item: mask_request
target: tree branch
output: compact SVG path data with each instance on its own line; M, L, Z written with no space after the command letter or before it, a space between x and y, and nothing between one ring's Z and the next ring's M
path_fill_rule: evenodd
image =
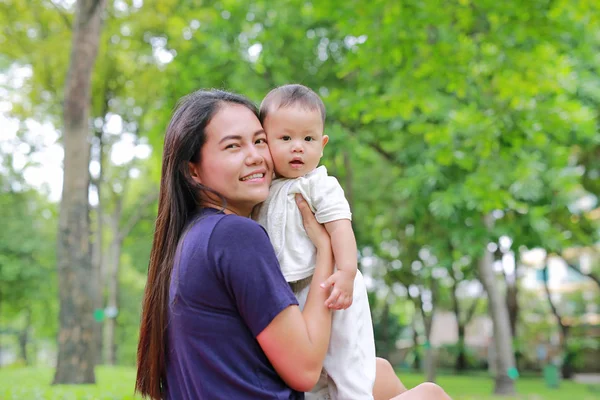
M61 17L61 18L65 24L66 27L71 31L72 31L72 21L70 20L68 15L64 9L60 7L55 3L53 1L49 0L48 2L51 6L55 8Z
M404 166L395 158L393 154L385 150L377 143L372 142L368 141L363 142L370 147L383 157L384 159L393 164L400 167ZM337 120L341 127L347 130L352 136L356 137L356 131L355 127L349 125L339 120Z
M456 276L452 266L448 269L450 275L452 279L451 294L452 301L452 305L455 315L457 322L457 324L461 325L460 310L459 300L457 295L458 287Z
M482 297L478 296L473 301L467 312L467 313L463 322L463 325L468 325L472 319L474 315L481 298Z
M87 3L88 9L84 11L86 11L85 15L82 17L84 17L86 21L90 18L91 18L93 14L95 14L96 10L102 6L105 0L83 0Z
M119 231L118 235L120 240L123 240L131 231L139 221L144 215L148 206L158 198L158 192L153 191L148 194L138 206L135 211Z
M553 314L557 320L564 340L566 337L567 332L566 331L567 329L563 322L562 318L559 313L552 299L548 284L549 276L548 266L546 264L543 269L543 276L544 286L548 301Z
M400 166L400 162L399 164L392 154L386 151L377 143L370 142L366 142L367 145L373 149L385 159L389 162L396 165Z
M419 293L416 297L412 298L414 306L417 307L422 318L423 322L423 326L425 331L425 335L428 341L428 333L427 316L423 308L423 303L421 295L421 293ZM421 291L421 289L418 290Z
M587 274L582 271L579 267L571 263L567 262L568 267L580 275L588 278L594 281L598 286L600 289L600 277L592 273Z

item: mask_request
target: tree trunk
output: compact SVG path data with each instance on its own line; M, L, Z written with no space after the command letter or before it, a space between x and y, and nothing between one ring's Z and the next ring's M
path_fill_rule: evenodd
M426 328L425 357L424 361L425 367L425 380L428 382L436 382L436 365L437 363L435 351L432 346L430 340L431 328Z
M345 170L345 175L344 180L345 184L344 186L345 192L345 196L350 206L351 210L353 210L353 202L354 198L353 193L354 195L353 188L353 178L352 169L351 158L350 154L348 150L343 150L343 158Z
M506 304L498 287L496 277L493 268L493 255L485 248L482 256L479 262L478 269L481 282L488 295L489 310L493 324L493 339L495 348L496 360L496 372L494 393L511 395L515 393L514 381L509 376L509 371L515 368L515 362L511 336L510 331L510 323ZM489 214L485 220L487 228L491 230L492 224L492 218Z
M57 366L53 384L72 384L95 383L94 366L94 320L93 316L94 302L97 296L95 279L90 279L93 274L91 258L88 204L89 174L89 117L91 76L97 54L101 28L101 16L105 4L105 0L78 0L76 8L76 16L74 25L69 70L66 79L64 103L64 171L62 197L60 207L59 228L57 248L57 260L59 284L60 307Z
M430 340L435 307L435 295L436 287L434 279L432 277L430 288L432 292L432 309L429 315L425 312L422 297L419 300L419 306L424 325L426 342L425 343L425 380L429 382L435 382L436 378L436 355Z
M103 251L102 236L103 229L101 220L103 218L100 200L96 208L96 230L92 250L92 268L94 272L94 278L97 283L96 297L94 303L94 309L99 310L104 309L104 297L105 273L103 270L104 261L102 255ZM95 364L97 365L103 363L102 357L103 339L103 325L97 322L94 326L94 342ZM99 195L100 190L98 185L97 190Z
M389 305L386 297L384 301L384 304L381 317L381 342L383 343L383 347L381 353L381 357L386 358L384 359L389 359L390 355L389 347Z
M135 211L130 216L125 223L121 224L121 220L123 215L123 206L125 190L120 193L112 193L114 200L114 209L110 218L110 227L112 238L109 250L109 264L106 269L108 274L107 281L107 308L118 311L119 309L119 279L120 261L123 241L140 220L147 214L147 210L153 202L157 199L158 193L154 191L148 193L139 204ZM106 318L104 329L106 358L108 365L115 365L117 361L117 346L116 342L117 316ZM126 188L126 182L122 185Z
M95 208L96 214L96 221L92 251L92 259L94 274L98 287L96 299L94 307L96 310L100 309L104 309L104 303L105 277L106 273L105 268L105 261L103 256L104 248L103 244L104 218L102 192L102 188L104 168L103 161L104 156L103 141L103 126L96 129L95 135L98 140L98 148L99 176L93 181L95 186L98 198L98 203ZM95 344L96 364L102 364L103 346L103 324L95 324Z
M114 201L114 209L110 218L111 235L112 237L109 250L109 255L107 287L107 309L118 310L118 281L121 251L123 238L120 231L120 221L122 216L123 194L119 194L113 193ZM116 365L116 342L115 338L116 326L116 315L112 316L108 316L105 320L106 358L108 365Z
M436 382L436 366L437 360L435 351L430 344L426 347L425 364L425 378L426 382Z
M458 352L455 367L455 372L462 372L466 370L467 366L465 351L465 327L462 322L460 311L460 303L459 305L457 290L458 292L458 285L452 269L450 267L450 273L452 276L453 280L451 296L452 296L452 302L453 310L457 323L458 330L457 331L458 337L457 348Z
M515 253L515 261L514 280L510 279L508 275L504 272L506 287L506 303L509 315L511 334L513 340L517 338L517 327L519 311L518 294L519 290L518 283L518 276L519 256L518 249ZM521 358L521 348L515 348L515 362L517 367L519 366Z
M459 320L458 327L459 349L459 353L457 359L457 368L463 368L457 371L465 371L468 367L468 363L466 355L466 327L470 322L475 314L480 298L478 297L473 300L463 320Z
M518 290L517 281L512 284L507 284L506 291L506 303L509 316L510 327L510 331L513 342L517 337L517 331L516 333L519 310L518 297ZM517 367L520 365L522 357L522 350L518 345L517 348L513 349L515 352L515 364Z
M518 288L516 282L513 284L507 285L506 300L509 317L510 325L510 330L512 338L516 338L516 331L518 315L519 310L518 299Z
M108 281L108 285L107 308L119 310L118 299L118 282L122 244L122 239L118 235L112 239L110 250L110 259ZM109 365L116 365L117 358L116 356L117 352L116 337L116 316L112 317L106 318L106 339L107 355L106 360Z
M421 370L421 363L419 351L419 346L418 333L416 329L416 325L415 322L416 318L413 318L411 324L413 332L413 347L415 355L415 357L413 363L413 369L417 371Z
M552 299L548 283L549 277L549 273L547 265L545 265L543 271L543 276L544 286L548 301L552 312L557 321L560 333L560 345L563 356L563 363L561 369L562 377L565 379L571 379L574 373L574 368L572 364L572 358L567 347L569 336L569 326L565 325Z
M458 352L455 367L455 371L459 373L466 371L468 366L467 361L466 355L465 336L465 327L459 323L458 330Z
M31 311L28 307L26 310L26 319L25 326L19 334L18 341L19 341L20 357L28 367L30 364L30 359L28 358L28 354L27 349L29 341L29 332L31 328Z

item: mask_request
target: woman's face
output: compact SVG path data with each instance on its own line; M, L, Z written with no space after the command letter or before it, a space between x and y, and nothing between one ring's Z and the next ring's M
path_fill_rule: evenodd
M272 177L273 166L266 140L266 135L258 119L253 112L244 106L236 104L224 104L212 119L205 129L206 141L201 150L200 162L196 164L190 163L190 167L192 175L196 181L214 190L224 196L227 201L227 210L236 214L249 217L253 207L267 198ZM203 199L204 204L220 206L220 200L215 196L208 194Z

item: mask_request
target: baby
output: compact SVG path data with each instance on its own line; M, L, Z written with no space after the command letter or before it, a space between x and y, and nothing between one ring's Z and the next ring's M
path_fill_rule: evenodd
M277 88L268 93L260 107L260 119L267 134L267 138L275 169L276 177L271 185L269 197L254 213L255 218L267 231L276 253L284 276L294 291L302 308L305 302L314 270L316 250L304 230L301 216L295 202L295 194L299 193L306 199L317 219L329 232L336 264L336 271L324 284L333 288L325 304L334 310L330 343L324 364L324 372L315 388L305 395L307 399L328 399L347 400L373 399L372 391L375 378L375 350L372 324L366 289L362 275L357 269L357 247L351 223L351 212L342 188L334 177L328 176L326 168L318 165L329 136L324 135L325 107L319 96L309 88L294 84Z

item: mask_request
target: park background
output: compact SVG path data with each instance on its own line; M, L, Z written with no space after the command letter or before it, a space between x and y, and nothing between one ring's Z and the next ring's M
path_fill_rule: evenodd
M320 93L328 109L326 132L331 137L322 162L339 179L352 206L362 269L368 279L378 354L391 360L408 387L426 379L439 382L456 399L491 398L493 392L529 399L599 398L600 388L594 381L600 370L600 205L600 3L592 0L480 0L262 1L214 0L0 0L0 399L132 399L141 303L156 212L163 134L177 99L198 88L221 88L242 93L257 103L273 86L300 82Z

